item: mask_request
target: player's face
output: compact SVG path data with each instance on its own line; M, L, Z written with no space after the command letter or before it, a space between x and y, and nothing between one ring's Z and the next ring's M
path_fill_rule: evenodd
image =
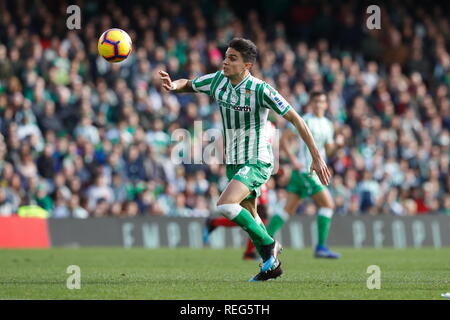
M234 77L244 74L245 70L250 68L251 63L245 63L242 56L240 52L232 48L228 48L225 54L225 57L223 61L223 66L224 76L233 78Z
M317 113L321 113L325 112L328 106L327 98L326 95L322 94L323 95L316 96L313 100L312 107L314 112Z

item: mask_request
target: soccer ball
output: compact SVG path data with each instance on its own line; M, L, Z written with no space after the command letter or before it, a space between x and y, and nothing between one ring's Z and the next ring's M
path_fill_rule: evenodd
M100 55L106 60L113 63L120 62L126 59L132 50L132 42L130 36L124 31L120 29L116 28L112 28L105 31L100 37L98 41L98 50Z

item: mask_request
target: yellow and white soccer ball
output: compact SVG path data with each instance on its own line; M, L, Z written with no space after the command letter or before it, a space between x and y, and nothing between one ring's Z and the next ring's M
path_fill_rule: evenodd
M105 31L100 37L98 41L98 51L101 56L106 60L113 63L120 62L124 60L128 57L132 50L132 42L130 36L124 31L120 29L116 28L112 28Z

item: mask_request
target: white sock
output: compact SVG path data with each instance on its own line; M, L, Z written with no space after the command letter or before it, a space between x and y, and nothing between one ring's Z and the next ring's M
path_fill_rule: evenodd
M290 215L283 209L279 211L275 214L277 215L285 222L289 221Z
M331 219L331 218L333 215L333 210L330 208L324 207L320 207L317 214L321 216L323 216Z

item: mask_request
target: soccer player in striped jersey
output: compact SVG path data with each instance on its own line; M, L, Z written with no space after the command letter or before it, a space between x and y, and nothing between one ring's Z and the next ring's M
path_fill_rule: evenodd
M207 94L214 98L218 103L224 131L226 166L226 172L229 182L227 186L220 196L217 205L217 211L234 222L246 231L255 245L263 260L259 273L249 281L263 281L275 278L282 274L281 263L277 255L281 250L281 245L270 236L256 211L256 200L260 192L259 187L269 179L273 168L273 160L272 149L265 136L268 113L272 110L292 123L297 129L312 155L311 172L315 171L322 183L328 185L331 175L327 166L315 144L312 134L304 121L278 92L265 82L252 76L250 70L257 58L257 49L254 43L247 39L235 38L230 42L225 54L222 69L214 73L198 77L192 80L182 79L172 81L166 72L160 71L162 86L167 90L177 92L197 92Z
M285 224L289 217L295 214L300 204L301 200L310 196L318 207L317 218L317 243L314 254L318 258L339 258L340 254L333 252L327 248L326 243L334 207L334 202L327 188L321 183L316 174L309 175L309 168L313 160L306 145L301 144L296 158L290 147L291 145L290 140L296 138L295 132L295 128L288 124L288 128L283 133L280 144L282 150L286 152L293 166L290 180L287 187L288 195L285 207L282 211L274 214L267 226L268 233L273 237L276 232ZM324 116L328 105L327 98L325 93L320 91L311 92L310 99L310 104L312 108L312 113L304 114L303 118L311 131L320 153L324 159L333 155L336 150L334 139L334 130L332 122ZM339 141L340 146L343 143Z

